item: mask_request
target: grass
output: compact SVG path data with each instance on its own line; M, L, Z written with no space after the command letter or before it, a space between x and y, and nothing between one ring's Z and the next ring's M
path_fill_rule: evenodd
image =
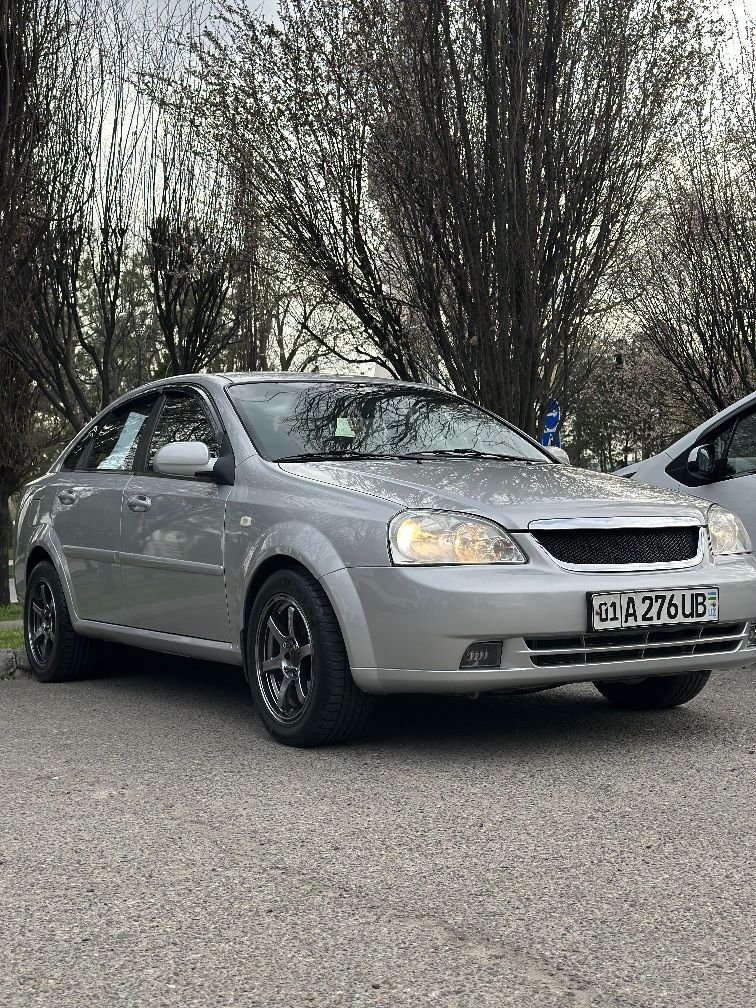
M18 603L12 603L9 605L0 605L0 622L9 620L22 618L22 606Z
M0 628L0 650L9 649L22 649L24 645L23 640L23 632L22 628L14 628L6 629Z

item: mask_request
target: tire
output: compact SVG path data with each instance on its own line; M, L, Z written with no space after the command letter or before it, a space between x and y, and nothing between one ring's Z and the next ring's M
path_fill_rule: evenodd
M95 672L99 641L79 636L73 629L64 593L56 570L50 562L44 561L34 567L27 582L24 607L24 635L26 652L31 670L39 681L47 683L64 682L88 677ZM43 626L48 628L42 633Z
M345 742L362 732L371 712L374 699L359 689L353 681L342 635L334 612L321 586L306 572L286 568L271 575L258 592L251 610L246 637L246 672L258 712L269 733L280 742L291 746L308 747Z
M617 706L628 709L647 710L672 708L686 703L698 695L705 687L710 677L711 672L703 671L660 677L650 677L636 683L627 683L616 681L597 681L593 684L605 698Z

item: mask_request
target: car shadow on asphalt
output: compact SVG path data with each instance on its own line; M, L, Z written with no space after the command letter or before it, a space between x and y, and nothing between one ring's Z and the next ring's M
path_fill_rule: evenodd
M559 744L578 750L595 751L597 745L631 745L644 747L655 735L664 735L683 744L694 737L699 740L722 731L723 726L701 699L686 707L654 712L618 710L602 698L589 682L536 693L480 696L477 700L462 696L426 695L396 695L377 698L374 715L360 739L340 748L399 749L420 745L439 749L477 751L481 748L538 748ZM222 719L239 720L238 730L249 731L253 703L241 668L123 647L114 650L99 680L118 680L119 692L139 691L143 703L152 691L172 694L186 706L211 705ZM253 716L251 722L256 735L266 736L260 722ZM716 678L708 689L716 689Z
M363 741L400 748L419 744L452 750L457 749L474 752L487 748L542 750L554 746L594 752L600 746L630 745L636 750L644 747L657 732L682 737L709 735L714 727L706 716L693 707L657 712L619 710L603 699L589 683L530 694L489 695L473 700L463 697L439 696L395 696L383 698Z

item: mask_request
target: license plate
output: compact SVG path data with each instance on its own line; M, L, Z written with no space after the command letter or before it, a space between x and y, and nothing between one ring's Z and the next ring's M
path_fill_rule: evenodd
M648 591L592 594L590 602L590 626L593 631L624 629L657 625L715 622L719 620L719 599L718 588L672 589Z

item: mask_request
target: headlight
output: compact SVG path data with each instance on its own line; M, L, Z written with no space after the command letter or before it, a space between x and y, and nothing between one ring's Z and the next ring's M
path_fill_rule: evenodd
M734 514L718 506L712 506L708 513L708 527L713 555L723 555L745 553L751 552L752 546L749 536L740 518Z
M436 511L421 511L400 513L389 523L389 538L391 558L395 564L441 565L454 564L522 564L528 561L512 539L501 527L489 520L459 513Z

